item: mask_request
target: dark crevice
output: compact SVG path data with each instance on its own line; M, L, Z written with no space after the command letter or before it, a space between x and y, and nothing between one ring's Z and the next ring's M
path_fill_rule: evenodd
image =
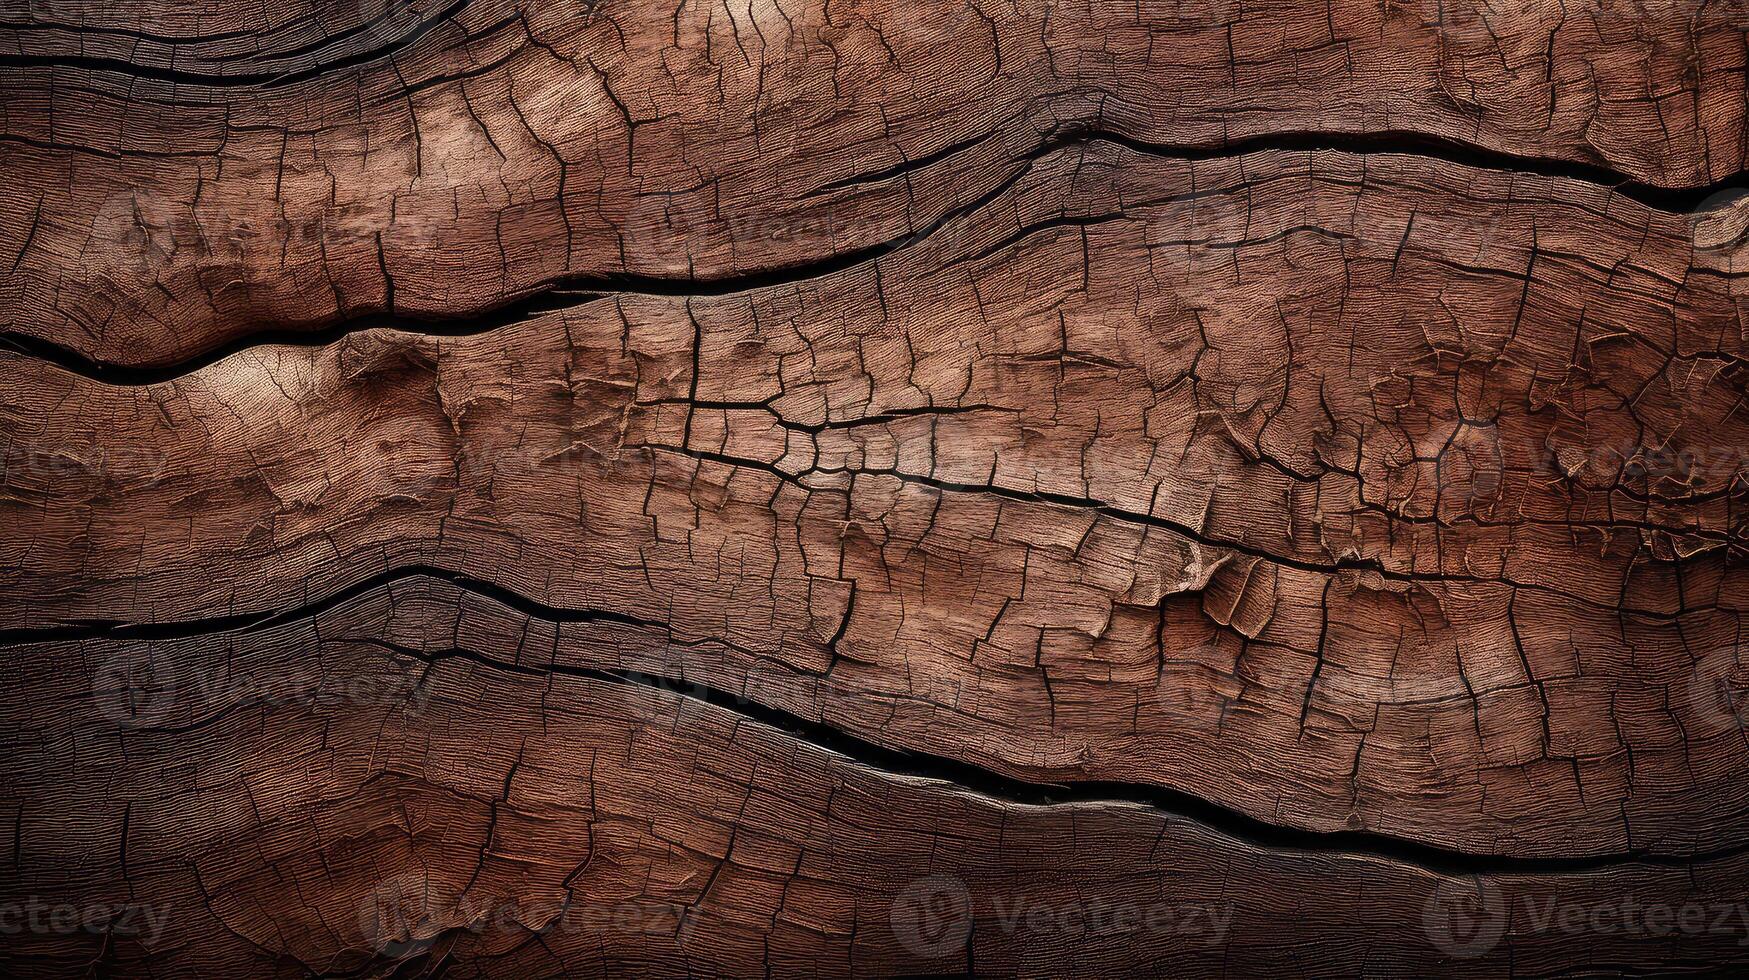
M1749 852L1749 841L1683 856L1641 849L1585 856L1535 856L1475 853L1370 830L1315 831L1278 825L1189 792L1150 784L1104 780L1043 781L1018 778L963 759L893 748L761 702L691 680L633 670L504 661L463 647L429 652L376 640L368 642L425 663L458 658L500 671L536 677L559 675L665 692L696 700L759 722L818 749L841 756L883 775L938 781L1004 802L1032 806L1090 805L1143 807L1165 816L1192 821L1259 849L1320 855L1369 857L1408 864L1446 875L1584 874L1637 866L1684 868ZM281 611L161 624L79 623L48 630L0 632L0 643L41 642L48 639L163 640L217 633L253 632L319 615L397 581L412 578L438 579L528 616L552 622L610 622L669 633L669 624L609 611L552 607L502 586L432 566L414 565L389 570L307 605Z
M70 348L41 338L16 332L0 332L0 351L8 350L50 363L67 371L111 386L143 386L171 381L252 348L272 346L324 347L355 333L378 329L395 330L435 337L463 337L486 333L551 312L568 309L603 297L598 293L549 288L475 317L455 318L375 313L351 317L320 329L282 328L249 333L185 361L159 367L126 365L93 360Z
M1283 134L1191 148L1164 146L1086 127L1064 126L1019 159L1017 169L984 195L948 210L927 225L898 237L818 259L749 272L697 277L669 277L627 273L566 276L499 305L472 314L390 315L377 311L339 319L324 330L281 328L246 333L231 342L180 361L160 366L106 363L49 340L15 332L0 333L0 346L47 361L70 372L116 386L142 386L171 380L250 347L274 344L320 347L356 330L386 327L449 337L477 334L581 301L573 297L561 301L549 298L552 293L585 293L589 298L612 293L683 297L712 297L797 284L842 272L917 244L944 226L978 211L1011 190L1042 158L1061 150L1103 141L1146 155L1198 160L1267 151L1413 154L1471 167L1576 180L1602 186L1655 210L1683 212L1733 190L1749 194L1749 170L1707 187L1688 190L1664 189L1632 180L1606 167L1513 156L1432 137L1398 133L1346 136L1335 134ZM891 180L901 173L885 170L870 179ZM1062 219L1068 224L1094 221L1088 219Z
M1385 155L1415 156L1474 169L1568 180L1600 187L1654 210L1674 214L1691 214L1731 191L1749 191L1749 170L1741 170L1703 186L1667 186L1637 178L1601 162L1585 162L1516 154L1436 135L1397 130L1358 133L1287 131L1208 143L1168 144L1142 139L1106 129L1081 125L1065 125L1051 132L1027 157L1035 159L1070 144L1105 141L1148 156L1197 162L1263 152L1337 152L1364 156ZM987 135L882 170L835 180L809 194L901 178L987 140Z
M75 35L110 36L142 42L162 44L170 46L207 44L243 39L259 39L296 25L295 21L267 31L240 29L204 34L176 35L115 26L42 21L38 22L12 21L0 21L0 30L21 33L34 33L61 32Z
M677 693L750 718L820 749L846 757L881 774L941 781L1002 801L1032 806L1089 805L1114 806L1135 805L1194 822L1261 849L1312 854L1356 855L1401 862L1446 875L1578 874L1604 872L1635 865L1684 868L1749 852L1749 841L1684 856L1640 850L1585 856L1533 856L1479 854L1378 832L1361 830L1317 831L1278 825L1189 792L1148 784L1103 780L1048 782L1020 779L961 759L886 747L826 724L692 681L635 671L550 665L553 671ZM503 663L474 655L480 662L502 667Z
M66 621L56 627L0 629L0 645L15 646L55 642L76 642L94 640L131 641L159 641L185 639L219 633L255 633L295 621L312 618L385 586L411 578L438 579L531 616L554 622L610 622L649 628L665 628L665 624L602 610L572 609L547 605L495 583L429 565L411 564L392 568L321 598L287 609L154 623L133 623L104 620Z
M290 85L386 58L410 47L436 27L460 15L473 0L455 0L433 18L419 20L404 34L375 47L314 64L298 70L215 74L147 64L139 64L123 59L98 56L68 55L36 55L0 53L0 70L17 70L34 68L71 69L89 72L122 74L133 78L212 88L271 88ZM353 35L359 28L335 34L321 45L328 47Z
M245 349L269 344L321 346L358 330L389 327L436 335L464 336L481 333L555 309L568 307L611 293L680 297L721 296L761 289L790 286L831 275L880 258L923 240L945 225L984 206L1004 194L1031 170L1030 162L983 196L945 212L930 224L899 237L821 259L752 272L713 277L679 278L630 274L567 277L508 304L479 315L421 317L378 313L346 318L321 331L279 330L249 333L197 357L162 366L136 366L97 361L54 342L16 332L0 333L0 346L47 361L70 372L116 386L141 386L169 381ZM565 294L560 302L548 298L560 290Z

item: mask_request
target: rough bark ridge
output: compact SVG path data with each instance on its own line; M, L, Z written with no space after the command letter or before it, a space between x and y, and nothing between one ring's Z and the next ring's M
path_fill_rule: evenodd
M1749 960L1749 665L1743 664L1749 375L1749 12L1739 0L1550 3L1150 0L321 1L255 6L34 0L0 17L0 694L0 972L36 976L1086 975L1545 976L1724 972Z

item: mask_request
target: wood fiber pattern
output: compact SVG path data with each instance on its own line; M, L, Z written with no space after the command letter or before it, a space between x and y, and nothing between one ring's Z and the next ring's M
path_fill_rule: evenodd
M336 0L275 6L33 2L0 16L0 664L1 969L20 975L385 976L1475 976L1723 974L1749 958L1749 668L1743 663L1749 374L1749 12L1738 0L1553 3L1170 0L680 0L676 3Z

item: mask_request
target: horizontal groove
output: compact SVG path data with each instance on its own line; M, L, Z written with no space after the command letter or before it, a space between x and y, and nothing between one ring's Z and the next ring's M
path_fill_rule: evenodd
M905 248L1001 196L1031 170L1030 161L984 196L949 210L925 227L899 237L821 259L758 271L721 276L679 278L631 274L564 277L512 302L473 315L417 317L378 312L346 318L320 331L278 330L252 333L185 360L162 366L133 366L97 361L67 347L33 336L14 332L0 333L0 347L48 362L74 374L115 386L144 386L171 381L237 353L260 345L323 346L356 331L388 328L441 336L465 336L483 333L557 309L566 308L611 294L683 297L723 296L762 289L791 286L844 271Z
M1100 129L1065 125L1015 161L1019 168L986 194L948 210L925 227L888 240L814 260L756 271L711 277L666 277L630 273L564 276L529 293L474 313L451 315L400 315L391 309L342 318L323 329L280 328L254 332L179 361L162 365L130 365L96 360L54 341L18 332L0 332L0 347L51 363L71 373L114 386L145 386L170 381L256 346L322 346L364 329L396 329L436 336L466 336L484 333L534 316L612 294L688 297L712 297L787 286L836 274L914 245L948 224L976 212L1011 190L1044 156L1101 141L1147 156L1202 160L1264 152L1329 152L1362 155L1414 155L1472 168L1572 180L1597 185L1654 210L1681 214L1731 190L1749 191L1749 170L1704 188L1676 191L1638 182L1605 167L1502 154L1443 139L1398 132L1355 135L1288 133L1203 146L1182 147L1151 143ZM872 183L896 179L909 172L902 166L881 171L868 178ZM923 167L945 157L934 155L916 160L915 167ZM858 177L835 181L827 187L848 188ZM985 137L949 148L956 151L978 145Z
M433 653L373 640L374 644L417 660L465 659L496 670L539 676L555 674L669 692L736 713L881 774L944 783L997 801L1030 806L1135 806L1194 823L1261 849L1309 854L1352 855L1393 861L1448 875L1585 874L1636 866L1684 868L1749 852L1749 841L1690 855L1673 855L1644 849L1585 856L1530 856L1474 853L1373 830L1315 831L1278 825L1192 793L1149 784L1104 780L1042 781L1022 779L962 759L892 748L770 705L689 680L639 671L550 664L539 666L503 661L461 647ZM426 564L394 568L308 604L280 611L156 624L81 622L45 629L0 631L0 643L16 645L55 641L187 639L208 634L254 632L314 617L397 581L415 578L437 579L530 617L550 622L607 622L669 633L668 623L603 610L554 607L497 584Z
M319 62L306 68L287 71L215 74L138 63L118 58L82 55L33 55L0 53L0 70L21 70L33 68L70 69L96 73L122 74L131 78L207 88L272 88L286 86L387 58L415 44L435 27L460 15L473 0L454 0L449 6L432 18L420 20L405 34L377 47L336 58L330 62ZM336 33L309 49L329 46L356 33L359 28Z
M1444 875L1518 875L1599 873L1636 865L1683 868L1749 853L1749 841L1691 855L1670 855L1641 850L1589 856L1558 857L1479 854L1380 832L1362 830L1316 831L1279 825L1188 792L1150 784L1102 780L1051 782L1023 780L962 759L886 747L826 724L688 680L628 670L610 670L552 665L553 670L670 692L742 715L829 753L837 754L884 775L941 782L1002 802L1030 806L1134 806L1201 825L1260 849L1307 854L1354 855L1403 863Z
M136 623L102 620L67 621L55 627L0 629L0 645L19 646L54 642L72 642L93 640L156 641L185 639L220 633L254 633L290 622L312 618L378 589L403 580L421 578L441 580L531 616L554 622L612 622L653 628L662 624L601 610L580 610L546 605L496 583L425 564L409 564L392 568L325 596L288 609L154 623Z
M14 331L0 331L0 351L9 351L54 365L64 371L113 387L142 387L170 382L252 349L264 347L321 348L345 339L349 335L374 330L391 330L431 337L464 337L487 333L549 313L574 307L603 298L605 294L550 287L474 317L456 318L372 313L350 317L319 329L278 328L249 333L182 361L160 366L138 366L95 360L61 344Z
M1034 158L1062 143L1062 133L1073 132L1072 141L1094 135L1153 156L1199 161L1269 150L1414 155L1474 168L1566 179L1603 187L1652 209L1671 213L1692 213L1710 198L1730 190L1749 188L1749 170L1742 170L1704 185L1663 184L1628 174L1600 160L1590 162L1512 153L1449 137L1406 130L1354 132L1287 131L1203 143L1165 144L1072 124L1054 129L1030 155ZM0 54L0 68L68 67L205 87L273 87L291 84L390 56L414 44L431 29L460 15L473 0L455 0L435 17L418 22L410 32L379 47L292 72L212 75L106 57ZM972 149L998 134L989 131L874 171L833 180L801 195L806 197L902 177ZM267 57L282 59L328 46L373 25L355 25L307 47ZM69 24L0 23L0 30L97 30ZM189 39L153 38L169 43L190 43ZM150 36L112 29L107 32L129 36ZM585 18L593 12L594 2L585 5ZM235 32L205 39L235 37Z
M299 24L298 20L267 31L240 29L203 34L178 35L105 25L49 21L45 20L31 21L0 20L0 31L23 33L43 32L61 32L75 35L110 36L134 41L170 45L198 45L244 39L258 39Z
M1070 144L1100 140L1152 157L1198 162L1266 152L1342 153L1360 156L1412 156L1478 170L1565 180L1595 186L1664 214L1694 214L1713 199L1735 190L1749 190L1749 168L1702 186L1665 186L1635 177L1604 164L1516 154L1441 136L1402 130L1384 130L1354 133L1291 130L1212 142L1172 144L1138 138L1101 127L1067 125L1051 132L1026 158L1034 159ZM893 180L925 168L987 141L991 133L897 165L832 181L809 194Z

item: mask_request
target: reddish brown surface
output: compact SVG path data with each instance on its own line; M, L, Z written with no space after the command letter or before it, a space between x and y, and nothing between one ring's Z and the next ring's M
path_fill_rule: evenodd
M1749 706L1742 655L1749 204L1742 204L1749 13L1739 3L1570 5L864 2L363 4L190 10L53 1L0 19L0 441L1 813L14 831L0 886L0 969L27 975L1121 975L1638 975L1723 970L1749 959Z

